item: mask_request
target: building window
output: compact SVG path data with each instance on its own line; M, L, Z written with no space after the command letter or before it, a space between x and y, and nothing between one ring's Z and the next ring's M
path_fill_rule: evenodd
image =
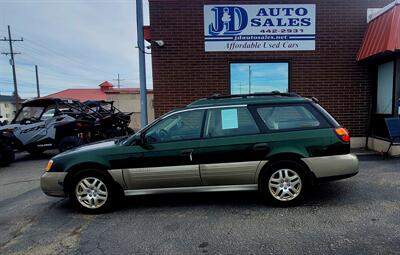
M288 92L289 88L289 63L285 62L277 62L271 63L230 63L230 81L231 93L232 95L243 94L247 94L271 92L273 91Z
M377 92L376 109L376 113L381 114L392 114L393 96L394 67L394 63L395 62L391 61L378 66L377 85Z

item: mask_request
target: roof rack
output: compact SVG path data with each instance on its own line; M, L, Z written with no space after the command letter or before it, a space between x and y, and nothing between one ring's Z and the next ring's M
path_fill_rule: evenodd
M298 94L290 92L286 92L272 91L273 92L263 93L244 94L236 95L226 95L214 94L206 99L215 99L234 98L245 98L259 96L275 96L294 97L300 97Z

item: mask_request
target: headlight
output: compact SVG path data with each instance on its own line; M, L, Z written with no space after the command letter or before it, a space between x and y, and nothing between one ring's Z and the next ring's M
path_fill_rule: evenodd
M46 173L48 170L49 172L53 164L53 160L49 160L45 169Z

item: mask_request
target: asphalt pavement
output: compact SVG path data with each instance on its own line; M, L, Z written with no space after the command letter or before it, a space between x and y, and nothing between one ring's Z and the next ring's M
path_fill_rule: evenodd
M40 159L35 159L24 153L17 156L18 160L9 167L0 168L0 254L199 254L386 254L400 254L400 159L383 160L380 156L361 156L360 174L349 179L319 185L314 187L303 205L291 208L279 208L264 204L256 192L235 192L144 196L127 198L122 205L113 212L101 215L86 215L76 212L67 199L46 197L39 188L39 178L50 155L46 155Z

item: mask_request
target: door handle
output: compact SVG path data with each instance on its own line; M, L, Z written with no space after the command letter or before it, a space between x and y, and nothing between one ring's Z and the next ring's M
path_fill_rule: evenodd
M187 149L189 150L184 150L180 152L181 156L189 156L191 162L193 160L192 155L194 150L192 149Z
M253 147L253 150L256 151L264 151L269 149L268 144L266 143L259 143L257 145L256 143Z

